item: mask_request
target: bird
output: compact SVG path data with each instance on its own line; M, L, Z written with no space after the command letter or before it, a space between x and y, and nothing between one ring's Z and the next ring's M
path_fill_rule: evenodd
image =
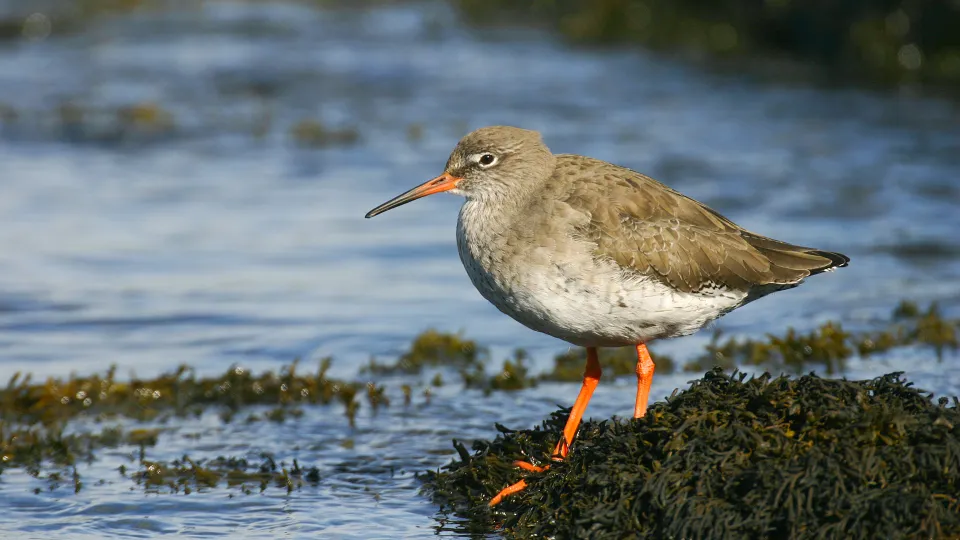
M847 255L788 243L750 232L709 207L639 172L594 158L571 154L553 154L537 131L509 126L488 126L468 133L457 143L447 161L442 174L379 205L366 214L366 219L432 194L447 192L465 197L457 219L456 240L459 256L469 278L480 294L502 312L531 329L586 348L587 358L581 388L550 459L557 462L567 457L586 407L601 377L598 347L635 347L637 356L634 418L644 417L655 367L647 348L649 342L692 334L727 313L774 292L796 287L811 276L849 265ZM526 487L525 479L504 488L488 502L491 507ZM513 464L530 472L541 472L549 468L518 460Z

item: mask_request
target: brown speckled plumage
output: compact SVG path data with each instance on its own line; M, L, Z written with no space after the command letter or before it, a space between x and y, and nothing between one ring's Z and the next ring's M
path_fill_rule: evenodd
M560 155L549 183L567 183L568 190L562 201L590 215L589 223L578 228L578 232L595 244L597 256L609 258L622 267L657 278L676 290L693 294L705 289L723 287L747 292L796 284L808 276L846 264L850 260L843 255L785 243L746 231L710 208L640 173L602 161L577 155Z

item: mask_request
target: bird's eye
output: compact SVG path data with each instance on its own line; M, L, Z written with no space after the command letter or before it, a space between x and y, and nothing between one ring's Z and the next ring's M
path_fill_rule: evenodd
M478 162L480 165L485 167L490 166L496 162L496 158L493 154L487 153L481 154L478 159Z

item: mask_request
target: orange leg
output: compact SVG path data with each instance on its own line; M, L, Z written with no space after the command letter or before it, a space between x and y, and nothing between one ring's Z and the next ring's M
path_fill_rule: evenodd
M655 367L650 355L645 344L641 343L636 346L638 362L636 367L637 383L638 381L634 418L639 418L644 416L646 412L650 389L654 374Z
M564 428L562 437L553 450L552 458L559 461L565 458L569 453L569 449L591 397L598 384L602 373L598 358L597 348L593 347L587 347L587 361L582 386ZM523 479L516 483L503 489L490 501L489 505L494 506L499 503L506 497L522 490L526 487L526 483ZM538 467L520 460L513 463L519 467L532 472L542 472L550 466Z
M493 497L489 503L490 508L499 504L505 498L513 494L524 490L527 486L526 481L522 479L517 482L504 488L494 497Z

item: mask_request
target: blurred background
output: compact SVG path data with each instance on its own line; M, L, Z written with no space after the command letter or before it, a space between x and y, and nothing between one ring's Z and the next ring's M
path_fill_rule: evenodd
M0 0L0 381L21 369L42 376L105 370L151 376L183 364L216 374L235 364L258 370L333 355L332 374L349 379L372 357L394 359L426 327L464 334L489 347L497 362L518 346L529 351L532 371L545 369L568 345L525 329L485 302L468 281L456 253L454 228L460 199L438 195L369 221L362 215L375 205L440 173L456 140L477 126L507 124L540 130L553 151L592 155L645 173L713 207L748 229L791 242L847 253L852 266L751 305L717 322L728 335L758 336L838 321L855 330L884 319L902 298L960 312L960 1L767 1L624 0L274 1ZM326 424L324 412L295 434L355 441L315 458L342 473L341 484L295 501L258 499L256 511L210 499L222 523L168 501L126 509L143 498L117 486L72 499L7 496L21 516L1 527L30 532L22 520L75 535L200 532L271 536L316 533L361 537L373 511L400 537L433 534L435 508L417 496L412 471L444 464L450 438L491 437L493 421L532 425L576 394L573 383L526 390L507 398L437 391L448 410L426 410L418 422L442 424L411 449L391 415L360 420L359 432ZM865 377L904 368L921 387L956 394L960 384L950 362L926 362L908 349L849 371ZM626 383L598 396L588 415L630 414L632 398ZM706 333L653 346L655 351L682 360L699 353L711 335ZM394 454L407 475L356 465ZM653 387L660 398L692 376L679 374ZM220 435L234 448L249 446L250 434L239 430ZM75 524L91 515L112 516L101 531ZM340 509L337 519L322 517L319 507ZM262 432L277 445L290 433Z

